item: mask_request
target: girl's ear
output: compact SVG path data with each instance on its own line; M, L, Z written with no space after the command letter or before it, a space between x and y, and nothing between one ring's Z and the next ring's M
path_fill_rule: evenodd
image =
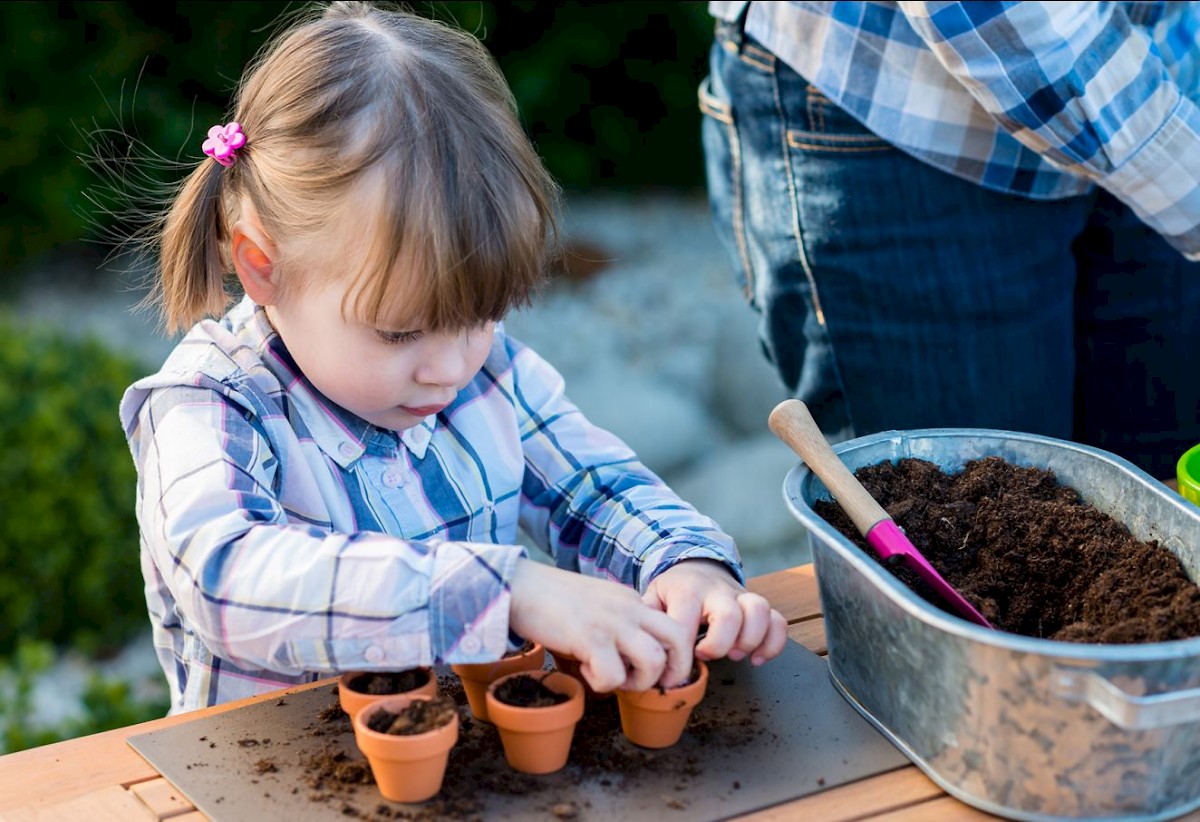
M278 284L274 274L275 247L255 220L244 219L238 221L231 229L232 253L235 270L246 294L257 304L263 306L272 305L278 292Z

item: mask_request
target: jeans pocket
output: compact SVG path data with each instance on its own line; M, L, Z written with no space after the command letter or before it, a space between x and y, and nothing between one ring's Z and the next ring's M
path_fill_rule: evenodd
M856 118L827 97L814 86L808 85L806 89L804 129L789 129L786 134L788 145L792 148L812 152L831 152L839 154L868 154L894 150L894 146L871 131Z
M748 303L754 305L754 285L746 238L741 160L742 154L732 106L715 95L711 77L706 77L698 88L699 106L703 116L702 129L707 187L716 232L734 264L734 278Z

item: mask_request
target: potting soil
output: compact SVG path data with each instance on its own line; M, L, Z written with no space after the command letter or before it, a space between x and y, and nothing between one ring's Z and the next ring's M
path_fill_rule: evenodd
M1156 541L1138 541L1121 523L1087 503L1048 470L1015 466L996 456L968 462L960 473L949 474L933 463L913 458L862 467L854 475L887 511L931 564L999 629L1027 636L1075 642L1128 644L1200 637L1200 589L1187 575L1177 557ZM813 507L816 512L876 560L880 561L836 502L818 501ZM926 583L905 566L882 563L924 599L950 611Z

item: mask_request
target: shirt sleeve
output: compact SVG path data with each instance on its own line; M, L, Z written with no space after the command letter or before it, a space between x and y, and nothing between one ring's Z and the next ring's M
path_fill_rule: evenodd
M1200 109L1182 93L1146 32L1132 25L1120 4L1088 2L899 2L899 7L917 34L927 43L940 62L1013 137L1065 171L1090 179L1116 196L1190 260L1200 259Z
M304 485L301 456L273 449L260 421L215 390L180 386L149 391L128 435L139 475L138 514L144 547L186 628L217 655L241 667L290 674L361 669L396 670L444 662L496 660L507 650L510 579L523 550L519 546L407 540L374 532L336 533L322 520L318 478L308 480L307 510L299 512L294 498L286 511L275 490L286 471Z
M744 573L734 541L712 520L678 497L667 485L640 462L630 448L615 435L590 423L563 394L563 380L556 370L532 350L508 338L512 350L513 400L516 408L525 465L522 493L521 527L550 551L559 567L616 580L643 592L656 576L683 559L706 558L723 562L737 579L744 584Z

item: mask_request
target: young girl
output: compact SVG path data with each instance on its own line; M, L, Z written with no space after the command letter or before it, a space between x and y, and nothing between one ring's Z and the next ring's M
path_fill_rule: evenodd
M132 385L120 411L137 469L142 566L157 650L178 712L305 682L343 670L398 670L434 663L493 661L529 638L582 659L585 679L599 691L673 684L687 677L693 657L767 660L783 650L786 624L762 597L744 591L738 556L730 538L672 493L615 437L591 425L564 396L560 377L542 358L505 334L499 322L509 308L529 301L543 270L558 194L519 125L511 95L487 51L472 36L426 19L355 3L338 3L279 37L243 80L231 123L210 129L205 154L162 219L160 302L169 331L194 324L159 372ZM519 526L553 555L557 567L532 561L515 542ZM224 282L234 271L245 296L216 321L230 305Z

